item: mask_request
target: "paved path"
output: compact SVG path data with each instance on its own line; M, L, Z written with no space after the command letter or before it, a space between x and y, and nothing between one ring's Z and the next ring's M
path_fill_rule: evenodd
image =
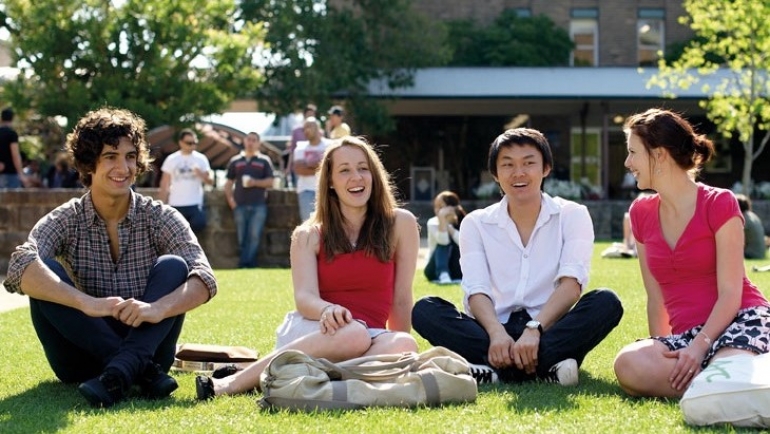
M28 297L7 292L0 284L0 312L6 311L22 307L28 307ZM418 268L417 272L420 273L427 259L427 238L421 238L421 246L418 258ZM6 276L0 275L0 283L4 280Z
M0 312L1 312L21 307L28 307L28 297L20 295L7 292L4 287L0 286ZM5 277L6 276L0 275L0 282L4 281Z

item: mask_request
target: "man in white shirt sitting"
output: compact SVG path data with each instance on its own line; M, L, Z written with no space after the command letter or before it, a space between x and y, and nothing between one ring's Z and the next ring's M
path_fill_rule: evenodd
M518 128L504 132L491 144L488 161L489 170L504 193L501 201L486 208L472 212L463 219L460 232L460 243L464 313L449 302L438 297L427 297L417 301L412 314L414 329L433 345L446 347L460 354L472 364L472 373L479 383L500 381L517 382L539 379L567 386L578 384L578 369L587 353L602 341L620 321L624 310L617 295L609 289L598 289L581 296L588 281L594 238L593 225L586 206L541 192L543 181L553 168L553 158L547 139L537 130Z

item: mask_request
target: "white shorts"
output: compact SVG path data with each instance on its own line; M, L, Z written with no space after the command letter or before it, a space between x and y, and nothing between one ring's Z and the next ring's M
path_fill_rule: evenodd
M319 321L306 319L296 311L292 311L287 313L282 324L276 330L276 348L282 347L300 338L316 332L320 332L320 328ZM389 330L381 328L369 328L365 322L361 320L355 320L366 326L370 337L373 339L382 334L391 332Z

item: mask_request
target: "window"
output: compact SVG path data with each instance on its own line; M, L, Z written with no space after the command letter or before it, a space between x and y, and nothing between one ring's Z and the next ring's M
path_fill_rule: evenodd
M602 177L601 130L596 128L587 128L584 135L579 128L571 129L570 151L571 155L570 164L570 180L576 183L598 187L602 185Z
M519 18L528 18L532 17L531 10L528 8L513 8Z
M598 66L598 10L591 8L582 9L577 8L572 10L572 18L570 22L570 35L575 45L571 56L570 63L573 66Z
M662 9L647 9L643 8L638 11L637 30L637 50L638 64L641 66L655 66L659 58L659 53L663 53L664 47L665 11Z

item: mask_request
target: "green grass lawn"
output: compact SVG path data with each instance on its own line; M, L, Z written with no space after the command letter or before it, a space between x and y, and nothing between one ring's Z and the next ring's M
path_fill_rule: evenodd
M69 433L204 433L230 432L375 433L415 432L423 433L564 432L586 433L685 432L718 432L733 431L728 427L697 429L684 424L677 400L632 399L624 395L616 384L612 370L613 357L622 346L646 334L645 299L636 259L601 259L598 254L610 243L596 243L590 287L610 287L619 293L626 312L621 323L586 359L580 371L580 385L571 389L551 384L497 385L481 387L477 403L440 408L387 409L311 414L274 413L261 411L257 406L258 394L219 398L205 403L195 401L194 374L174 373L181 387L168 400L154 401L130 399L108 410L90 408L74 386L59 383L47 364L29 318L28 307L0 314L0 322L5 348L0 354L0 433L64 432ZM256 271L218 270L219 294L209 303L189 314L180 341L251 346L264 354L272 349L275 329L293 305L289 270L270 269ZM432 293L459 302L461 298L459 286L437 286L426 282L419 270L414 285L415 299ZM749 272L749 276L766 294L770 294L770 273ZM418 337L421 349L428 349L428 343ZM747 268L757 264L761 261L747 261Z

